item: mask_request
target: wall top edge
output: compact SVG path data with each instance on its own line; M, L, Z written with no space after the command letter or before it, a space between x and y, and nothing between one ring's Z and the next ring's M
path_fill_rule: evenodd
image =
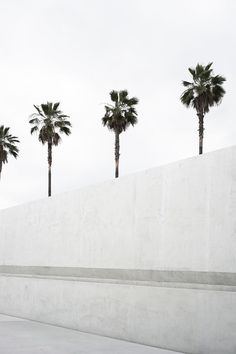
M236 154L236 145L231 145L233 146L226 147L222 149L218 149L213 151L207 152L201 155L197 155L178 160L165 164L156 166L143 170L138 171L122 176L117 179L112 179L103 181L99 183L87 185L80 188L76 188L75 190L71 190L56 194L49 198L47 197L42 198L15 205L7 208L0 209L0 213L6 211L15 209L20 208L23 206L32 205L40 203L47 201L48 202L55 200L62 197L66 195L70 195L76 192L84 191L88 190L92 188L97 188L111 184L115 184L124 182L131 178L134 178L140 176L144 176L149 173L160 170L164 170L172 167L177 167L195 161L198 163L201 161L203 162L212 157L213 158L218 155L225 154L231 151Z

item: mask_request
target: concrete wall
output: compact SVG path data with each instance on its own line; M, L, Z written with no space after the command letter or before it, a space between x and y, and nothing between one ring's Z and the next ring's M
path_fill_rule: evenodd
M236 146L208 154L167 165L55 197L0 211L0 312L129 340L193 354L235 354L236 350L236 207Z
M235 256L236 242L235 234L236 226L236 148L233 147L150 170L69 193L0 211L0 260L2 264L63 266L143 269L199 270L206 271L236 272Z

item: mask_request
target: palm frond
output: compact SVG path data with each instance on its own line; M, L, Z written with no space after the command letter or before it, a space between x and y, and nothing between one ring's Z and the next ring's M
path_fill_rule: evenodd
M40 119L38 118L34 118L28 121L30 122L28 123L33 124L39 124L40 123Z
M37 111L39 115L43 117L44 119L44 116L41 110L38 106L34 105L33 105Z
M128 91L126 90L121 90L123 91L119 91L119 100L122 102L126 100L124 99L126 99L128 95Z
M39 130L38 126L35 126L31 128L30 133L33 134L35 132Z
M213 63L214 62L211 62L207 65L206 65L205 69L206 71L210 69Z
M196 76L200 76L204 70L203 66L198 63L196 67L195 71L196 75L195 73Z
M180 98L182 103L188 107L190 106L192 101L194 97L194 91L192 87L191 89L189 89L185 90L181 96L181 98Z
M139 100L137 99L139 98L133 97L129 99L128 100L127 102L129 106L132 106L138 104Z
M217 75L215 77L214 75L211 79L212 84L215 85L222 85L226 80L223 76Z
M221 101L225 93L225 91L223 87L219 85L215 85L212 90L213 99L216 104L219 104Z
M187 87L192 85L192 83L187 81L182 81L183 86Z
M118 92L114 90L110 92L110 96L112 101L115 102L119 101L118 100Z
M195 77L195 70L191 68L188 68L188 69L191 74L194 79Z
M54 103L53 108L54 111L57 111L58 106L59 108L60 102L56 102L58 103Z
M62 119L69 118L69 116L64 114L57 114L56 118L58 119Z
M59 129L60 133L65 133L66 135L70 135L71 133L71 131L68 127L64 126Z

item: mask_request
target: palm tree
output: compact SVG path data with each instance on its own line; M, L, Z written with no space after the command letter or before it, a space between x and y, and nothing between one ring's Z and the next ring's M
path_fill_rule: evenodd
M211 106L220 104L225 92L224 88L222 86L226 79L219 75L214 76L212 72L213 71L212 66L213 63L209 63L209 64L205 66L198 64L195 69L191 68L188 69L192 76L193 82L184 81L182 82L183 86L188 87L181 96L181 102L187 107L192 107L196 110L199 122L199 154L203 154L203 144L204 122L204 118L205 114L209 112Z
M10 127L4 127L2 124L0 127L0 177L1 179L2 166L3 164L8 163L8 155L12 155L15 158L19 157L18 156L19 151L18 147L14 144L19 143L19 142L18 138L9 134Z
M118 91L110 91L110 98L114 104L109 104L105 105L105 114L102 120L104 126L106 126L115 133L115 178L119 178L119 165L120 149L120 145L119 138L121 133L127 129L130 125L134 126L137 122L137 114L136 110L134 106L138 103L138 99L136 97L128 98L128 94L127 90Z
M33 125L31 129L31 134L37 131L39 141L43 144L47 144L48 148L48 196L51 197L51 177L52 155L52 147L53 145L57 146L61 140L60 133L63 133L67 135L71 134L71 129L70 131L71 124L67 118L70 116L65 115L59 109L60 102L55 103L47 102L46 104L42 104L39 106L34 105L37 112L32 114L29 123Z

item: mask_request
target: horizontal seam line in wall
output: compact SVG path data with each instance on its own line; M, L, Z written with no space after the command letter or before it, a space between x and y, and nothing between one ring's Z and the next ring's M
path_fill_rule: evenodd
M0 265L0 273L15 274L20 274L36 276L44 276L85 278L110 279L123 281L140 281L182 283L200 284L226 286L236 286L236 273L224 272L201 271L181 270L144 269L133 269L111 268L100 268L68 267L46 266L32 266L10 265Z
M138 280L129 280L115 279L93 278L78 277L64 276L38 275L24 274L18 274L0 273L0 276L4 277L23 278L39 279L70 281L80 282L85 283L89 283L89 282L93 283L122 285L145 286L151 287L172 288L176 288L190 290L196 290L215 291L236 292L236 286L218 285L207 284L179 282L165 282Z

